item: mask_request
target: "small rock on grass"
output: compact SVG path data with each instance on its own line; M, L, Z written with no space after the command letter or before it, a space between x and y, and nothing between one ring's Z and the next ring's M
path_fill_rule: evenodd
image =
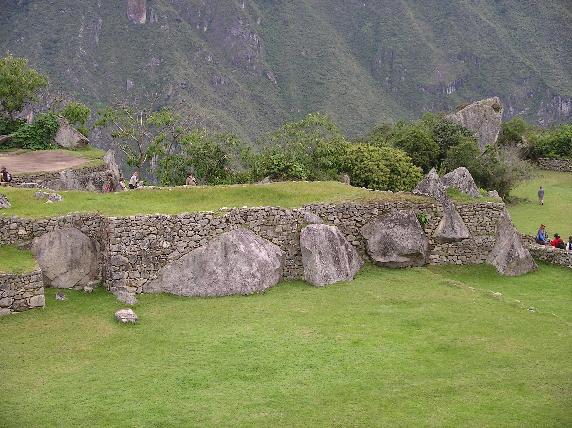
M132 309L128 308L126 309L122 309L115 312L115 316L116 320L124 324L131 323L135 323L139 320L137 316Z

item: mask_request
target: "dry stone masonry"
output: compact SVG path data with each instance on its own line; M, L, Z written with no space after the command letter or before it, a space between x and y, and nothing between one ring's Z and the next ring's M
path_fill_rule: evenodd
M547 170L563 172L572 172L572 159L558 159L542 158L538 160L538 166L543 169Z
M37 270L36 271L24 274L0 274L0 316L9 314L13 312L21 312L29 309L41 307L45 306L44 287L41 271Z

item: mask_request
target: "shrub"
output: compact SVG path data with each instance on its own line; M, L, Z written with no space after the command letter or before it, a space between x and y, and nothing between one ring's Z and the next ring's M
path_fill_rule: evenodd
M8 145L8 146L28 149L33 150L46 150L54 147L53 141L59 127L56 113L49 112L38 114L35 120L32 124L26 124L20 127L12 134L12 138Z
M77 127L80 132L85 135L88 131L85 126L91 114L91 109L81 102L71 101L58 113L63 117L73 126Z
M361 144L348 145L342 160L342 171L347 173L350 177L353 185L378 190L405 191L411 190L422 177L421 169L413 164L407 154L400 150L390 147L376 147L371 145Z
M561 125L561 126L539 133L534 134L530 136L529 149L529 157L533 159L537 159L542 157L572 159L572 125Z
M416 124L403 127L395 130L390 140L394 146L403 150L410 156L414 163L420 167L426 172L438 165L439 159L440 149L438 145L434 140L429 132L421 124Z
M11 119L7 117L0 116L0 135L8 135L13 133L21 127L25 125L27 121L20 119Z
M473 138L466 138L465 140L449 148L440 170L445 173L453 170L459 167L466 167L469 171L473 171L477 167L480 155L481 155L480 151L476 142Z

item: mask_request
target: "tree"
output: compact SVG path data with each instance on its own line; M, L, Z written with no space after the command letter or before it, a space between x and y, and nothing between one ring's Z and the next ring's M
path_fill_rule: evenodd
M37 94L40 89L47 86L48 82L47 78L29 66L27 59L14 57L10 54L0 59L0 107L2 115L6 116L10 119L14 119L14 114L21 111L27 102L31 102L36 100Z
M438 144L434 141L430 133L419 124L413 124L397 128L394 130L390 139L394 147L401 149L407 153L416 165L422 168L424 172L428 172L433 167L437 166L439 162L440 149Z
M91 109L84 104L80 102L75 101L71 101L58 113L63 117L73 126L75 126L81 133L87 137L89 132L85 125L91 114Z
M121 148L127 158L127 164L140 170L147 164L165 154L171 154L180 141L181 137L187 133L186 125L181 124L181 118L166 107L156 111L151 111L147 109L136 110L130 107L118 106L120 107L107 107L98 113L99 118L96 123L97 127L109 128L112 137L119 142Z

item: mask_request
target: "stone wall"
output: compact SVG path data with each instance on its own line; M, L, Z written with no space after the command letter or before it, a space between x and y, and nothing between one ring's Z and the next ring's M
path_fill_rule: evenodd
M540 158L538 161L538 166L542 169L554 171L567 172L572 172L572 160L560 159Z
M546 262L553 264L562 266L567 267L572 269L572 251L562 250L564 249L559 249L549 246L536 244L536 243L529 240L527 243L528 248L533 258Z
M307 224L303 214L310 212L319 216L325 223L336 225L365 259L365 242L360 233L360 228L372 219L392 209L412 210L425 215L427 222L423 227L430 238L442 217L442 208L436 204L414 204L406 202L378 202L364 204L310 205L299 209L257 208L234 209L221 214L209 213L184 214L173 216L140 216L108 219L107 238L109 245L106 255L107 271L106 284L111 291L126 289L133 292L139 292L147 281L154 278L157 271L168 263L205 244L215 236L239 227L245 227L281 247L286 255L285 278L299 278L303 276L299 238L300 230ZM454 243L440 243L430 240L431 255L429 260L433 264L447 263L464 264L481 263L485 261L494 243L498 220L505 207L502 203L482 203L458 206L459 212L473 236L469 239Z
M49 183L61 178L60 170L55 172L44 172L20 174L13 174L13 185L20 185L24 183L36 183L38 187L44 187ZM82 181L83 177L88 177L95 173L104 174L108 167L103 164L96 166L75 168L71 170L80 181Z
M423 227L430 240L430 263L476 264L485 261L494 243L498 220L505 208L503 203L483 203L458 205L457 209L471 234L471 238L452 243L438 243L432 237L443 215L442 208L438 203L414 203L402 201L382 202L330 204L316 204L297 209L289 209L268 207L235 209L216 212L204 212L175 215L153 215L125 217L104 217L91 214L74 214L57 218L41 219L6 218L0 216L0 244L30 244L34 238L50 231L68 226L76 227L96 242L102 255L101 276L110 291L125 290L140 292L144 283L155 277L158 270L170 262L203 245L216 236L239 227L245 227L281 247L286 256L285 278L301 278L303 274L299 237L301 229L308 223L305 219L308 213L317 214L325 223L336 225L363 257L367 259L364 240L359 229L371 220L387 211L396 209L411 210L427 220Z
M0 274L0 315L5 315L14 312L20 312L28 309L42 307L45 305L44 287L42 274L40 270L25 274Z

